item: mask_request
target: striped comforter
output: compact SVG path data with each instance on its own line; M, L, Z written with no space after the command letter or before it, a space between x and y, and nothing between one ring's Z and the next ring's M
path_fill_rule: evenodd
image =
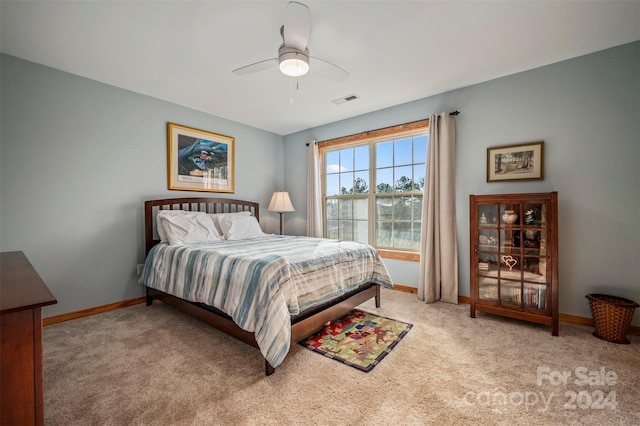
M355 242L292 236L268 236L256 239L176 246L161 244L154 246L147 257L139 283L189 301L207 304L227 313L240 328L255 333L257 343L265 359L274 367L278 366L289 351L290 341L291 316L340 296L370 281L391 288L392 283L388 273L377 252L369 245Z

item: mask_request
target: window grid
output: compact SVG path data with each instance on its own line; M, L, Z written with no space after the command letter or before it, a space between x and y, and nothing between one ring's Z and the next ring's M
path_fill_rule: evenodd
M421 220L427 137L425 130L421 132L366 141L348 146L336 146L323 152L324 168L323 176L324 222L326 237L368 242L375 247L388 250L419 251ZM378 170L391 171L391 181L379 182ZM368 169L364 168L362 158L364 154L368 155ZM391 159L382 157L391 146ZM334 162L338 159L337 168Z

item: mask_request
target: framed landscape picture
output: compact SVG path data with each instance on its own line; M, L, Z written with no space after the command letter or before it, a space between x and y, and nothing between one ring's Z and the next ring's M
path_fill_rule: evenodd
M544 177L544 166L543 162L544 150L544 141L520 144L494 147L487 148L487 182L525 180L542 180Z
M234 193L234 138L171 123L168 123L168 189L173 190L180 190L229 193Z

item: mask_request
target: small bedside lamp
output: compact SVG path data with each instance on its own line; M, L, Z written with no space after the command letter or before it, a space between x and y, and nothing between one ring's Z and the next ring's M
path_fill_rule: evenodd
M284 234L283 233L283 218L282 216L283 212L289 212L296 211L292 205L288 192L274 192L272 198L268 207L268 211L272 211L279 212L280 216L280 235Z

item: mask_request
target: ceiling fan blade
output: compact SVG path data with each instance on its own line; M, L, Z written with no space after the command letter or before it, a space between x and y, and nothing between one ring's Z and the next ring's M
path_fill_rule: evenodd
M338 66L332 63L316 57L310 57L310 68L314 73L316 72L326 78L336 81L343 81L349 78L350 74L345 70Z
M261 71L272 68L276 68L278 65L278 58L274 58L261 61L241 67L234 70L232 72L237 75L242 75Z
M303 51L308 47L308 43L311 23L309 7L299 2L291 1L288 5L283 27L283 41L285 46L297 49Z

